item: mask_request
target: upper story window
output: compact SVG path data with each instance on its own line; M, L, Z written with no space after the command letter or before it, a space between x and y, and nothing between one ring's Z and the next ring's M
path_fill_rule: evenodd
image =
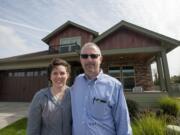
M63 53L68 52L75 52L76 50L80 50L81 42L81 37L77 36L78 37L74 37L62 38L60 40L60 44L59 51Z

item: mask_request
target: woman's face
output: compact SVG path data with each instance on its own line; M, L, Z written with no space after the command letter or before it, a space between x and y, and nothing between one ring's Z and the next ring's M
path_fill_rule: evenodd
M52 86L57 88L61 88L66 85L68 77L69 77L69 73L67 71L65 66L61 65L57 66L55 66L52 71L50 77L51 82L52 80Z

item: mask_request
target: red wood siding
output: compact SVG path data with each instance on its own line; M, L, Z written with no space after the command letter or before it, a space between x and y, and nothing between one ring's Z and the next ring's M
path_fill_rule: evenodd
M122 29L122 28L112 33L105 38L100 41L97 43L100 47L102 50L106 50L118 48L133 48L146 47L150 47L159 46L160 44L157 40L153 39L141 34L126 29Z
M8 76L8 72L4 72L6 73L1 73L0 84L0 101L31 101L35 93L42 88L47 87L48 83L48 81L47 76L36 76L26 77L28 76L20 77L10 77Z
M51 46L54 45L59 45L60 43L60 39L63 38L71 37L76 36L80 36L81 38L81 45L86 44L84 43L92 41L94 37L93 36L92 34L84 30L76 28L77 27L70 26L69 27L65 29L59 33L52 37L49 43Z
M31 101L32 98L37 91L42 88L47 86L47 79L43 77L27 77L29 78L23 77L18 77L8 78L8 77L3 80L3 86L0 91L0 101Z

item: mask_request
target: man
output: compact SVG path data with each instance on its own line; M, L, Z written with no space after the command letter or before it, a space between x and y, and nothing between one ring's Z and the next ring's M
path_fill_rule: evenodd
M132 128L131 130L129 115L125 98L123 93L123 89L121 84L118 80L103 73L103 72L100 68L102 61L102 56L101 52L99 48L96 44L90 42L85 44L82 48L80 54L80 61L84 71L84 74L81 74L76 78L71 90L71 97L73 117L73 135L132 135Z

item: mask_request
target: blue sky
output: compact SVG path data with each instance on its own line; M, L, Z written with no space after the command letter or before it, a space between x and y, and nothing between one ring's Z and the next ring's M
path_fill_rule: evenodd
M122 20L124 20L137 25L164 35L180 40L180 9L179 11L180 4L180 0L0 0L0 58L8 57L34 52L40 51L49 49L47 45L41 41L41 39L68 20L70 20L81 25L85 26L98 32L101 34L103 32ZM170 72L171 75L176 75L180 74L180 60L178 60L180 57L180 47L179 47L168 54L168 60Z

